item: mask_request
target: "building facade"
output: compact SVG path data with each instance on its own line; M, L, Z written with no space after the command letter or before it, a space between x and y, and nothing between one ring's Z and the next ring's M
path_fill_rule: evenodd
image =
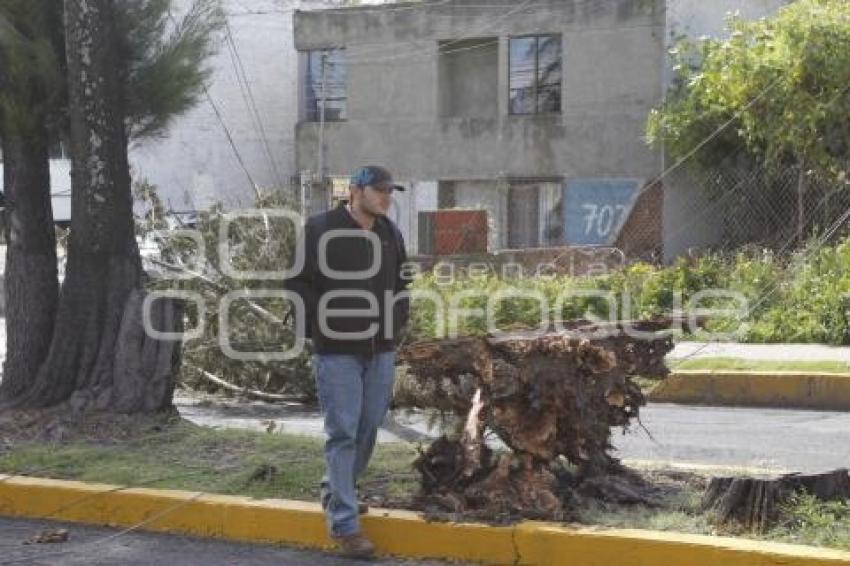
M295 135L296 169L310 177L339 178L361 163L383 163L413 188L399 197L394 213L414 254L432 248L422 224L430 210L471 209L487 211L489 250L559 246L616 246L632 257L667 261L695 247L709 246L717 240L717 218L712 216L707 194L673 170L662 149L651 149L644 140L647 115L663 98L672 75L667 51L677 37L721 36L729 13L752 19L774 14L788 0L611 0L603 2L580 0L516 1L436 0L429 2L294 13L295 47L300 54L299 120ZM331 200L324 191L313 188L313 208Z
M177 212L202 210L219 201L229 208L253 205L256 187L267 189L281 189L290 186L296 173L295 162L294 132L298 116L298 58L293 41L292 15L296 9L315 10L342 5L344 0L222 0L228 24L217 41L218 51L209 62L212 72L207 91L195 108L174 120L164 137L140 142L132 147L130 155L134 178L147 180L158 187L161 196L169 208ZM191 0L175 0L175 5L185 10L191 4Z
M135 144L130 154L134 177L156 184L169 210L195 212L219 201L229 208L252 205L255 188L309 187L299 195L306 210L319 210L347 192L346 176L363 163L385 163L411 190L398 196L392 213L402 229L412 253L432 250L429 213L447 209L484 211L488 250L569 245L620 246L632 255L670 258L717 240L717 225L706 194L673 175L662 175L671 165L662 152L646 146L644 135L647 113L662 100L670 75L667 50L675 36L721 35L729 11L751 19L775 13L788 0L486 0L430 0L422 2L389 2L342 8L343 0L223 0L228 23L213 61L208 93L196 108L175 120L164 137ZM58 154L52 162L54 207L61 222L69 219L69 161ZM457 215L444 221L463 230L482 226L478 216ZM438 248L452 250L451 242L442 239ZM320 185L305 183L318 177L327 181Z
M341 175L362 163L383 163L413 189L399 196L395 214L413 252L421 251L419 221L423 212L443 208L486 209L490 225L488 236L490 250L570 245L614 245L643 206L660 210L660 196L646 184L660 171L661 157L644 143L645 117L662 96L665 58L665 4L662 0L589 2L585 0L554 0L533 2L458 0L294 13L295 46L301 57L300 119L296 131L296 166L299 171L322 171L325 176ZM661 238L659 213L638 229L648 248L657 246ZM322 117L314 110L323 93L334 109Z

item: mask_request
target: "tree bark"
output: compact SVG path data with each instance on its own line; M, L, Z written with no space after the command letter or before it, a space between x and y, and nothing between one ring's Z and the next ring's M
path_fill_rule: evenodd
M171 407L176 366L179 361L175 344L161 344L146 334L142 326L143 272L134 234L122 84L119 71L113 0L65 0L66 49L68 60L69 113L72 163L72 216L67 268L50 349L33 387L18 399L19 406L50 407L65 403L76 411L103 410L130 413L160 411ZM164 324L156 330L174 331L182 317L164 302L158 300L153 311L153 323Z
M7 245L4 283L6 330L6 357L3 367L3 378L0 384L0 398L15 398L31 385L50 345L58 298L56 243L51 206L48 149L48 136L42 121L37 118L38 93L30 92L16 98L21 112L29 112L35 117L31 122L39 125L24 131L21 124L4 123L0 128L0 137L3 141L5 198L4 227ZM4 120L11 121L13 117L7 116Z
M766 532L776 521L779 515L779 506L793 494L803 491L821 500L844 500L850 498L850 476L847 469L839 469L828 473L808 475L792 474L771 478L721 477L712 478L704 494L702 504L703 510L712 512L715 523L726 526L735 525L760 533Z

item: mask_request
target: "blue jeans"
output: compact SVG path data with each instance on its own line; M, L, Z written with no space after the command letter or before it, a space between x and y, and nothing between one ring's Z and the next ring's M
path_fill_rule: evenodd
M357 479L367 466L375 446L378 430L384 419L391 401L394 377L395 351L368 356L337 354L321 354L313 356L319 400L324 417L324 428L326 436L325 453L327 472L322 482L323 494L330 533L335 536L344 536L360 532L356 488Z

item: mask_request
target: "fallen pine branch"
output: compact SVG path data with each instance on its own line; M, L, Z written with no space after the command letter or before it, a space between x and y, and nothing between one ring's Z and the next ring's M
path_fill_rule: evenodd
M193 365L184 363L184 366L194 371L207 380L216 385L234 393L242 395L260 400L276 402L285 401L283 402L302 403L305 399L300 396L267 393L238 386L226 381L211 373L203 369Z
M182 273L209 285L220 292L228 292L229 290L226 286L215 280L199 272L191 270L183 266L167 262L157 259L151 257L150 261L155 264L168 269ZM249 309L256 314L275 324L284 324L284 320L247 298L241 299L247 304Z

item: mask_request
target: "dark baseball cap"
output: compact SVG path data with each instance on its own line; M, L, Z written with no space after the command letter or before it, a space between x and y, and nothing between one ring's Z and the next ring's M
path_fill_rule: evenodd
M394 183L391 173L384 167L374 165L370 165L359 168L351 177L351 184L359 187L383 185L389 184L397 191L405 191L404 187Z

